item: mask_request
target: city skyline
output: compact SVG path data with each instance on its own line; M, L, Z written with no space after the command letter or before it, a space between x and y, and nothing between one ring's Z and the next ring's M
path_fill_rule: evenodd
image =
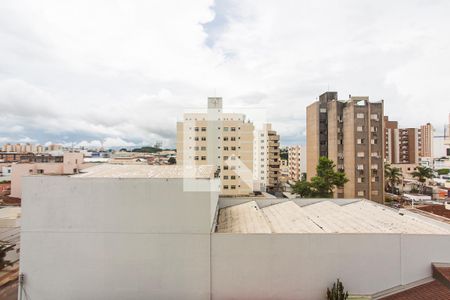
M229 110L255 107L268 110L267 119L280 134L282 145L305 144L306 106L326 90L339 91L340 95L368 96L375 101L384 99L386 114L407 128L431 122L439 135L448 119L446 82L450 79L446 71L450 67L446 51L450 45L450 25L445 13L450 7L448 2L402 1L387 5L353 1L320 3L310 2L277 4L261 1L257 7L245 1L197 1L193 3L136 4L121 2L114 4L107 2L40 5L32 2L22 5L11 0L0 3L0 33L2 40L0 47L0 103L2 111L0 127L0 143L30 142L44 144L48 142L97 146L101 140L105 147L130 147L162 141L165 147L175 147L176 122L186 109L200 109L208 96L222 96Z

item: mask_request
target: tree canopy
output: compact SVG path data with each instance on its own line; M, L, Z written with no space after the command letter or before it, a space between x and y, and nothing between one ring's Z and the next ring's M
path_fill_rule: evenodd
M390 188L392 193L394 193L395 189L395 185L401 182L402 174L402 172L400 168L394 167L388 164L386 164L385 167L385 178L387 183Z
M337 187L342 187L348 180L343 172L339 171L334 171L336 166L333 161L325 157L320 157L319 162L316 168L316 176L312 177L310 183L305 180L296 182L292 187L294 193L298 194L302 197L321 198L331 198L333 195L333 190Z

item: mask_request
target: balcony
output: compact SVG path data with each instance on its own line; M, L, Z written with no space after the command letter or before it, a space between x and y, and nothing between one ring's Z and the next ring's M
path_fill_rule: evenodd
M279 141L280 137L279 135L270 135L269 137L269 141Z

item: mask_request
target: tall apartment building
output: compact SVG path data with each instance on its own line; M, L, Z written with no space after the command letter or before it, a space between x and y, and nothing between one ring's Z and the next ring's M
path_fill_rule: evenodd
M419 154L420 157L433 157L433 136L434 138L433 130L433 126L429 123L420 126L420 141L419 141L421 146Z
M399 160L398 155L398 122L396 121L391 121L388 116L384 116L384 120L385 142L385 147L384 151L385 161L390 164L394 163Z
M419 157L433 157L433 128L430 123L420 126L420 128L398 128L398 121L390 121L387 116L384 118L385 136L385 161L390 164L417 164L419 161Z
M346 101L337 101L337 92L326 92L320 96L318 100L307 107L307 179L316 175L316 167L321 156L325 156L334 161L338 170L343 171L349 180L343 187L335 191L335 197L346 198L363 197L378 202L384 202L384 141L383 120L384 110L383 101L377 102L370 102L368 97L351 97Z
M273 130L271 124L264 124L262 130L255 130L254 141L254 152L253 177L255 184L255 189L262 191L274 192L279 188L281 172L280 167L281 161L280 157L279 140L280 138L276 131Z
M398 131L398 162L395 163L410 164L416 164L419 158L419 154L421 150L420 135L420 131L416 128L400 128Z
M301 180L303 174L306 174L306 150L304 146L297 145L288 147L288 160L289 176L289 180L295 182Z
M222 110L222 98L218 97L210 97L208 100L208 107L207 112L199 113L185 113L183 117L183 121L177 123L177 164L188 166L199 165L212 165L216 166L221 178L221 195L226 196L250 195L253 191L253 135L254 127L252 123L246 119L245 114L231 113L224 113Z

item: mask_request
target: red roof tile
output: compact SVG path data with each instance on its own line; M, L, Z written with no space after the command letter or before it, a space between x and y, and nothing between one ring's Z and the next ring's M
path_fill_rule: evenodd
M384 300L444 300L450 300L450 289L440 282L436 280L432 281L424 284L398 293L393 295L388 296L381 299Z

